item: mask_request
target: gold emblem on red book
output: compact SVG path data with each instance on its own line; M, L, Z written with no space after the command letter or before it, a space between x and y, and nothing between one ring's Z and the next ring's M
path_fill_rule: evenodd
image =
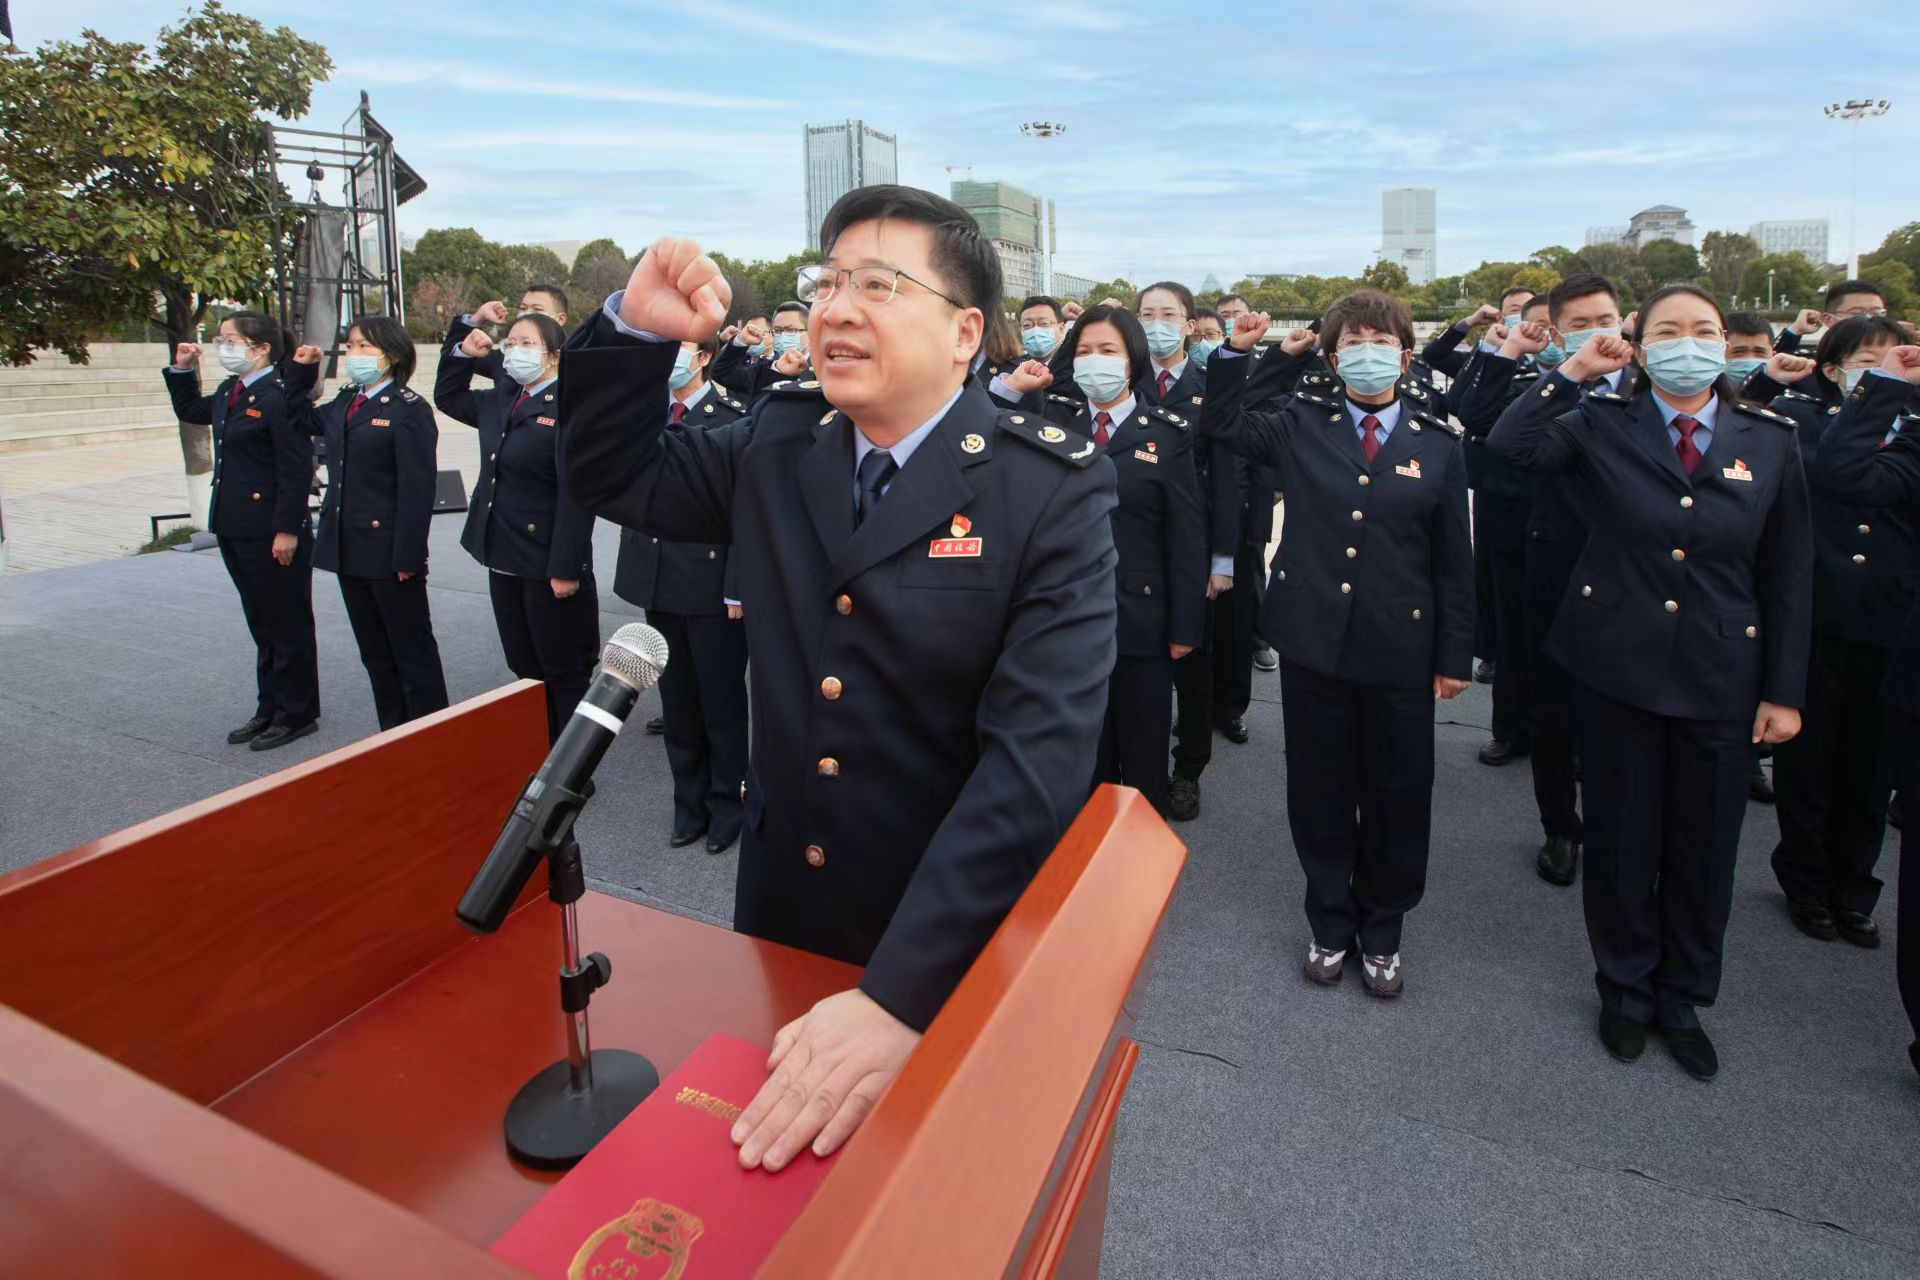
M682 1280L693 1245L705 1231L702 1220L676 1207L650 1198L637 1201L632 1210L595 1231L580 1247L568 1269L568 1280L638 1280L642 1276L664 1280ZM665 1259L667 1269L641 1268L639 1263Z

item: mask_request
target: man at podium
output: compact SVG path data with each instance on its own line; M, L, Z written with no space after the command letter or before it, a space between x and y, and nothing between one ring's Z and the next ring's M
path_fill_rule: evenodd
M765 1085L732 1131L743 1165L779 1170L809 1143L822 1156L838 1147L869 1111L1087 797L1117 640L1112 468L1092 442L1031 415L999 409L970 375L988 317L1003 301L993 245L958 205L910 187L878 186L853 190L830 210L820 234L827 261L801 277L817 380L776 384L745 419L705 433L666 433L667 381L681 340L703 341L724 322L731 288L694 241L663 237L638 261L627 289L609 298L593 344L562 356L564 451L576 497L595 514L676 542L729 542L749 642L752 741L734 919L737 930L867 966L858 989L829 997L777 1035Z

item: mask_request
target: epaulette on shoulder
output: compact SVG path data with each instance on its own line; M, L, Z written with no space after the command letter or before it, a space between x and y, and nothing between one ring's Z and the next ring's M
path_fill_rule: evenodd
M402 387L400 393L402 400L408 403L413 403L418 401L422 398L409 387Z
M1191 419L1170 411L1163 406L1153 406L1148 411L1154 418L1167 423L1183 431L1189 430L1191 425Z
M1803 401L1811 403L1819 403L1819 398L1811 396L1799 391L1790 389L1782 393L1779 398L1797 401Z
M1399 388L1416 401L1424 401L1429 398L1429 393L1424 386L1415 380L1403 379Z
M1542 376L1540 371L1536 368L1524 368L1515 372L1512 376L1514 382L1528 382L1537 381Z
M1463 429L1448 419L1424 410L1415 410L1412 416L1415 423L1439 430L1457 438L1463 435Z
M1334 407L1334 400L1315 389L1308 388L1303 381L1294 393L1294 398L1306 401L1313 404L1329 408Z
M1092 439L1066 430L1055 424L1029 414L1002 412L996 418L1000 430L1037 448L1060 461L1082 468L1090 465L1099 452L1099 447Z
M1073 405L1078 406L1081 402L1071 396L1055 394L1049 394L1046 399L1054 402L1067 405Z
M1736 412L1742 413L1790 428L1797 429L1799 424L1795 419L1790 416L1756 405L1735 401L1732 406Z
M1300 380L1301 385L1314 386L1322 386L1331 385L1335 380L1329 374L1317 373L1306 373Z
M1615 405L1624 406L1630 403L1628 398L1612 391L1594 391L1587 394L1586 399L1590 401L1596 401Z
M805 381L780 380L767 387L765 394L779 396L783 398L825 398L817 380L810 379Z

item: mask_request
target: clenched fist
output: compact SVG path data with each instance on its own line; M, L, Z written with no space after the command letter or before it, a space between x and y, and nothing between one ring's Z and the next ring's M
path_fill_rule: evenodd
M1062 307L1062 317L1069 322L1076 320L1084 313L1084 309L1078 302L1068 301Z
M461 352L469 357L478 358L486 357L493 349L495 343L487 334L478 329L472 329L463 339L460 345Z
M1536 321L1517 324L1504 340L1500 349L1500 355L1515 359L1527 355L1537 355L1545 350L1550 343L1550 332L1547 325Z
M201 345L196 343L179 343L176 348L174 367L181 370L192 370L197 369L202 349Z
M1483 325L1491 324L1502 319L1502 313L1498 307L1492 304L1483 304L1465 319L1464 323L1469 329Z
M296 349L292 357L294 362L303 365L315 365L319 363L323 354L319 347L309 344L302 345Z
M1623 336L1597 333L1574 353L1561 368L1561 373L1570 380L1577 383L1608 375L1625 368L1632 360L1633 344Z
M768 336L768 325L762 320L756 319L749 322L737 335L741 346L748 348L756 348L764 345Z
M1910 383L1920 384L1920 345L1905 345L1892 348L1885 354L1880 368L1899 377Z
M1785 385L1800 381L1815 371L1816 363L1813 359L1784 353L1775 353L1768 360L1765 366L1766 375L1777 383Z
M477 325L486 324L505 324L509 318L505 303L500 300L491 300L483 304L473 312L473 323Z
M691 238L663 237L647 250L635 266L619 308L619 319L629 327L675 341L703 342L720 328L731 300L731 288L714 261Z
M1270 314L1263 312L1251 312L1240 316L1236 321L1232 335L1226 342L1231 349L1244 353L1253 350L1271 328Z
M795 350L781 353L774 358L773 369L783 377L789 378L797 376L807 368L807 357L803 350Z
M1281 348L1284 353L1291 356L1298 356L1311 352L1318 343L1318 334L1311 329L1301 328L1290 331L1281 341Z
M1808 335L1823 327L1823 314L1814 308L1802 308L1787 327L1793 332L1802 336Z
M1027 360L1004 376L1010 388L1023 396L1030 393L1044 390L1053 384L1053 376L1046 364L1035 360Z

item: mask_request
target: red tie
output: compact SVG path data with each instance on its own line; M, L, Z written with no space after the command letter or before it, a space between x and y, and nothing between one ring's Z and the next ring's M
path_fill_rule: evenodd
M362 394L356 393L350 405L346 418L349 423L366 402L366 397Z
M1167 395L1172 381L1172 376L1169 370L1161 370L1158 376L1158 395L1163 401Z
M1361 442L1364 457L1370 465L1375 459L1380 449L1380 443L1377 433L1380 425L1376 416L1369 414L1362 418L1363 435Z
M520 391L510 411L509 418L529 398L529 393L527 389L523 387Z
M1694 472L1702 456L1693 440L1693 434L1700 424L1692 417L1681 415L1672 420L1673 427L1681 434L1677 446L1678 457L1684 472L1690 477Z
M683 424L686 413L686 405L681 402L675 402L671 408L670 424L675 426Z
M1102 410L1097 414L1096 421L1095 442L1099 445L1104 446L1110 441L1111 415L1106 411Z
M244 384L237 376L232 383L228 400L228 406L229 414L238 407Z

